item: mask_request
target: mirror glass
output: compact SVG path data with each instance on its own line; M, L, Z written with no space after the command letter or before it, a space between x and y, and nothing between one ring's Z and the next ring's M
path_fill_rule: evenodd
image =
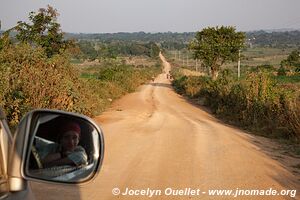
M100 137L99 130L88 120L74 115L46 112L40 112L33 117L30 129L30 136L29 147L27 153L27 159L25 171L26 175L30 177L58 182L67 182L72 183L77 182L83 182L92 178L99 165L100 147Z

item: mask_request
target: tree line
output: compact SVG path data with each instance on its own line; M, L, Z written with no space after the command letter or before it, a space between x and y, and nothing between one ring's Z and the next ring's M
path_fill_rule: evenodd
M160 51L160 49L156 43L152 42L143 43L139 42L112 41L108 42L98 42L86 40L81 40L76 43L77 44L79 48L81 53L76 56L76 58L87 59L89 59L94 60L98 58L115 58L118 56L138 56L142 55L154 58L158 56Z
M196 32L175 33L171 32L159 33L147 33L143 32L129 33L125 33L108 33L86 34L82 34L66 33L65 36L66 39L84 40L89 40L105 42L117 41L138 42L146 42L152 41L160 44L163 48L168 49L174 49L179 50L187 47L189 42L196 36ZM300 31L297 30L293 31L277 31L275 30L271 32L261 30L259 31L245 32L246 39L248 46L269 47L283 48L290 47L300 47Z
M272 32L261 31L249 32L247 34L247 41L252 45L262 47L272 47L279 48L296 47L300 47L300 31L296 30L297 31Z
M95 40L105 42L114 41L118 40L119 41L128 41L147 42L152 41L157 43L166 42L173 42L186 43L193 38L195 34L194 32L176 33L171 32L157 33L134 32L133 33L121 32L120 32L118 33L95 33L91 34L87 33L81 33L77 34L73 33L66 33L65 36L66 39L87 40Z

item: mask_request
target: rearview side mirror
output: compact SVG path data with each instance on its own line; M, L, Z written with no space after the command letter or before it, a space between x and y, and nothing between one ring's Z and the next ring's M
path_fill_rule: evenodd
M92 179L100 169L103 160L104 152L104 139L101 129L89 118L85 116L77 114L62 111L46 110L36 110L27 114L20 123L15 135L13 142L13 149L10 164L9 176L11 177L10 185L12 191L18 191L25 187L21 180L37 180L45 182L50 182L74 184L84 183Z

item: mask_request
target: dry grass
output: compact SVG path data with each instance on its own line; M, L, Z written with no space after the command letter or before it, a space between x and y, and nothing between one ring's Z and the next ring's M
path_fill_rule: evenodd
M192 70L186 69L181 69L181 73L185 76L203 76L206 75L202 72Z
M121 58L125 60L125 64L137 66L141 66L148 67L153 66L155 65L157 61L152 58L145 56L132 56L128 57L123 57Z

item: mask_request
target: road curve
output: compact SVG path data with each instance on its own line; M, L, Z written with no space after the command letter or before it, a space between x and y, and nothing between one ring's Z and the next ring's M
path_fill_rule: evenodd
M125 96L114 103L110 109L94 119L101 125L104 132L106 145L104 162L100 174L91 184L81 187L58 187L54 185L46 186L42 184L32 183L37 199L99 199L103 200L110 199L148 199L149 197L140 195L136 196L115 196L111 193L113 188L119 188L122 193L127 189L150 189L163 191L167 188L183 189L187 188L196 189L206 192L213 189L252 189L267 190L271 188L279 191L283 189L296 189L300 193L299 177L297 177L284 168L281 164L264 153L254 142L256 136L251 136L240 130L224 124L205 111L191 104L173 91L166 74L170 69L170 65L161 54L160 56L164 65L164 73L160 74L154 81L143 86L136 92ZM199 196L188 195L184 196L178 196L154 195L151 199L219 199L215 196L210 196L204 193ZM282 196L241 196L234 199L292 199L288 196ZM234 196L222 196L222 199L232 199ZM43 191L47 187L47 194ZM295 199L299 199L298 193Z

